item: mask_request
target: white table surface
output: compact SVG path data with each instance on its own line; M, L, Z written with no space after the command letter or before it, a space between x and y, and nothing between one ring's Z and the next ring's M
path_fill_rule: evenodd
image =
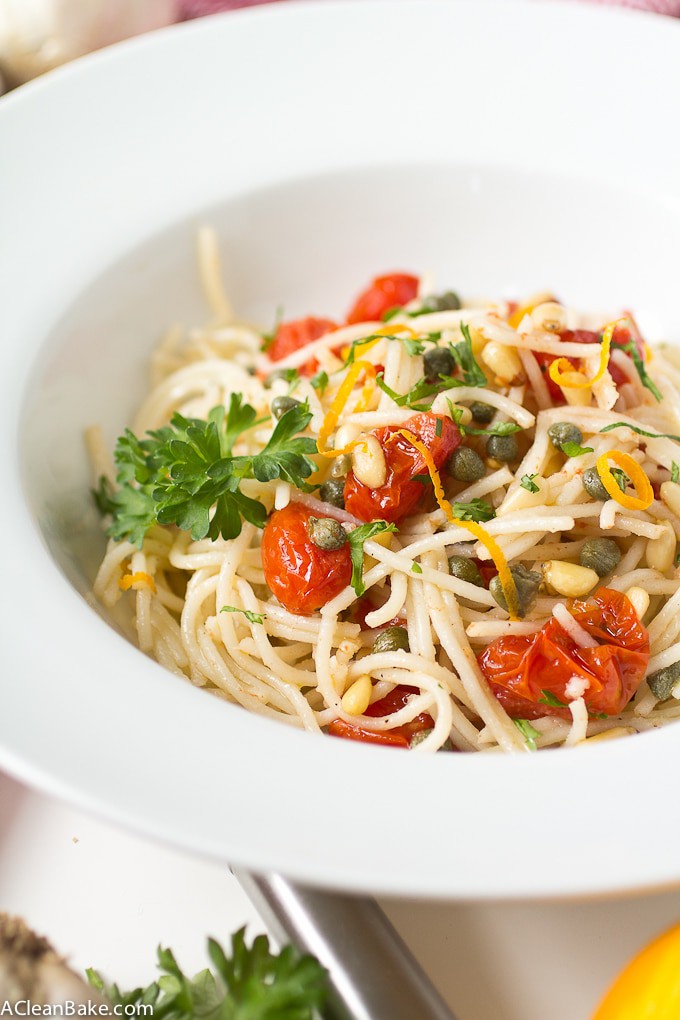
M0 773L0 909L23 916L32 927L49 937L76 969L92 965L125 987L149 983L155 975L155 951L158 943L171 947L186 970L194 971L205 965L204 947L207 934L226 942L233 930L247 922L251 936L264 927L226 866L202 860L119 829L25 787ZM382 900L382 906L461 1020L587 1020L604 988L630 955L661 929L680 921L680 890L652 896L584 903L520 904L453 904Z

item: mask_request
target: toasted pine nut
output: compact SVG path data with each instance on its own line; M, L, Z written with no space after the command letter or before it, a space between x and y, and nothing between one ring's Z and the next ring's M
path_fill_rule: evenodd
M508 497L504 501L497 511L498 516L520 509L528 508L544 504L547 497L547 489L545 479L538 475L532 479L534 483L538 488L538 492L532 492L520 486Z
M363 484L373 489L378 488L385 484L387 473L386 461L381 445L374 435L366 435L357 443L352 452L352 468L355 478Z
M592 569L566 561L558 560L553 560L543 563L543 573L546 584L555 592L566 597L581 597L591 591L599 581L597 573Z
M649 606L650 600L649 594L642 588L635 586L629 589L624 593L632 604L641 622Z
M435 398L432 405L432 413L451 417L451 409L447 398L444 394L440 393ZM459 424L466 425L471 424L472 418L472 414L469 408L461 405L453 404L453 408L457 411Z
M366 675L362 675L350 686L341 699L341 705L343 710L349 715L362 715L366 710L370 703L372 688L372 684L370 676Z
M676 551L676 537L671 524L666 520L662 525L664 532L659 538L648 541L646 549L646 560L649 567L664 573L674 565Z
M677 517L680 513L680 484L670 481L666 481L661 484L660 491L661 499Z
M553 301L549 301L540 304L535 307L531 314L532 323L535 329L553 333L561 332L566 329L567 325L566 310L558 303Z
M523 378L523 370L521 361L517 352L514 348L491 340L484 347L480 356L485 365L493 372L498 385L506 385Z
M360 427L351 423L347 423L339 427L335 435L334 444L334 450L343 450L358 438L361 433Z

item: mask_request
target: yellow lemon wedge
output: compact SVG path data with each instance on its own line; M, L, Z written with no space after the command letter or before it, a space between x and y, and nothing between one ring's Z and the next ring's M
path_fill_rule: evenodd
M612 985L594 1014L591 1020L678 1020L680 1016L680 925L677 925L653 941L628 964Z

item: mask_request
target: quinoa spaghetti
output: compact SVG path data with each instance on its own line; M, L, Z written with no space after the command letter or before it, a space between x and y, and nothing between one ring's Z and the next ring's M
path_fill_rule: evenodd
M453 292L431 293L419 278L401 272L378 278L360 295L343 323L317 316L278 324L269 337L235 319L220 282L214 235L204 230L199 261L215 321L203 329L170 332L153 355L150 392L110 461L97 429L88 432L100 507L110 538L93 590L104 606L129 601L139 647L173 672L251 711L320 733L417 750L519 750L574 744L653 728L680 716L680 575L676 563L680 516L680 376L671 352L647 347L631 314L585 318L547 294L521 307L509 302L465 304Z

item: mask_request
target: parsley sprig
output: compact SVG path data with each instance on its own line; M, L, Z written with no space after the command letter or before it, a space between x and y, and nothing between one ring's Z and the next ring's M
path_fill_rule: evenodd
M240 929L231 938L231 955L227 955L219 943L212 939L208 939L208 953L213 969L206 968L190 979L181 969L170 949L158 948L158 965L162 973L158 981L128 992L121 992L117 985L107 985L98 972L88 968L87 979L113 1006L131 1013L134 1006L151 1005L154 1016L169 1020L306 1020L312 1020L315 1010L322 1009L328 997L327 973L314 957L300 954L290 945L277 954L271 953L267 936L257 936L250 947L245 942L245 929Z
M364 541L374 538L379 534L386 532L393 532L397 530L394 524L389 524L381 519L360 526L349 532L347 537L350 548L350 553L352 566L351 585L359 597L366 591L363 579L364 555Z
M210 410L207 420L188 419L176 412L168 426L149 432L141 439L128 429L118 441L115 452L118 488L114 491L102 483L96 495L99 507L113 517L108 533L116 540L128 539L139 546L152 524L173 525L191 533L192 540L238 537L244 520L260 528L267 522L266 506L241 491L241 483L250 478L266 483L280 478L307 492L314 490L305 480L317 469L309 455L317 452L314 438L298 435L306 429L312 417L307 402L293 406L281 416L268 443L260 453L250 456L233 456L232 449L239 437L258 423L255 408L243 403L240 395L232 394L228 411L220 406Z

